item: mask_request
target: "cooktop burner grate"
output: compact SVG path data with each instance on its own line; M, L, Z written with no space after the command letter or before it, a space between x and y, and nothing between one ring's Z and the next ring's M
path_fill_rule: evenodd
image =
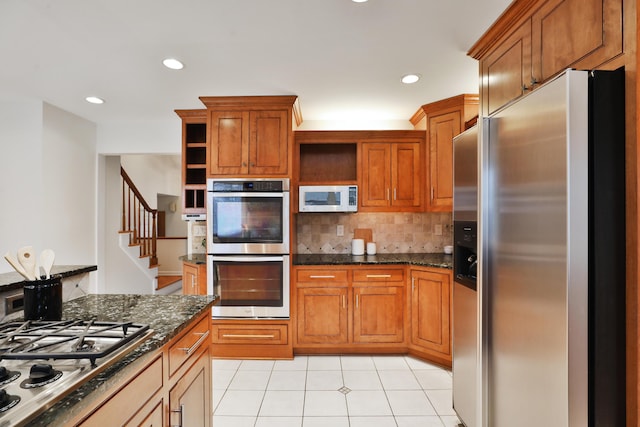
M94 366L97 359L108 355L145 333L149 329L149 325L137 324L130 322L107 322L75 320L68 321L36 321L12 322L0 326L0 360L63 359L89 359Z

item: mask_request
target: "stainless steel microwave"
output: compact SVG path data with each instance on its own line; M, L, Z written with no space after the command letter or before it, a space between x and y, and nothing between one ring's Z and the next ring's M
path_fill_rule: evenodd
M314 186L299 186L299 212L356 212L358 207L358 189L356 185Z

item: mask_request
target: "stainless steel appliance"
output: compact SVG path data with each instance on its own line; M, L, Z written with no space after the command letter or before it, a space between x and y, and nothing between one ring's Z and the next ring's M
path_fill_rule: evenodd
M625 251L624 72L592 72L568 70L530 94L498 111L489 118L487 157L482 166L481 188L488 196L481 210L481 290L483 331L481 354L483 370L483 425L497 427L517 425L521 427L558 426L625 426Z
M453 142L454 156L454 263L452 345L453 405L460 421L468 427L476 427L476 393L478 326L477 318L478 310L477 285L478 255L477 247L478 165L478 128L475 126L455 137Z
M289 179L209 179L207 183L208 193L207 218L207 246L209 254L289 254L289 226L290 204Z
M28 425L29 421L83 383L94 377L142 342L152 332L147 325L128 323L120 323L75 320L71 321L17 321L0 325L0 426L19 426Z
M250 255L227 255L221 256L209 255L207 268L208 280L208 293L218 295L221 301L212 308L212 316L220 318L288 318L290 314L290 302L289 289L290 279L289 270L290 266L289 255L254 256Z
M313 185L311 186L299 186L299 212L357 212L358 204L358 187L355 185L337 185L331 186Z

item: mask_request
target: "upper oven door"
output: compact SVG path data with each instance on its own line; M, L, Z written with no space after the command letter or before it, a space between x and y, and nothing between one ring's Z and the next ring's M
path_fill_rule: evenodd
M289 192L209 192L207 225L208 229L207 244L208 252L212 254L289 254Z

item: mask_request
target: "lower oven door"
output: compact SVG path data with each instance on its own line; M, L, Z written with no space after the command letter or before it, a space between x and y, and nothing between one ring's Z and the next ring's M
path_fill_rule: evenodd
M289 318L290 312L290 301L289 290L290 284L289 267L289 255L270 256L264 255L207 255L208 293L218 295L220 300L212 309L212 317L223 318Z

